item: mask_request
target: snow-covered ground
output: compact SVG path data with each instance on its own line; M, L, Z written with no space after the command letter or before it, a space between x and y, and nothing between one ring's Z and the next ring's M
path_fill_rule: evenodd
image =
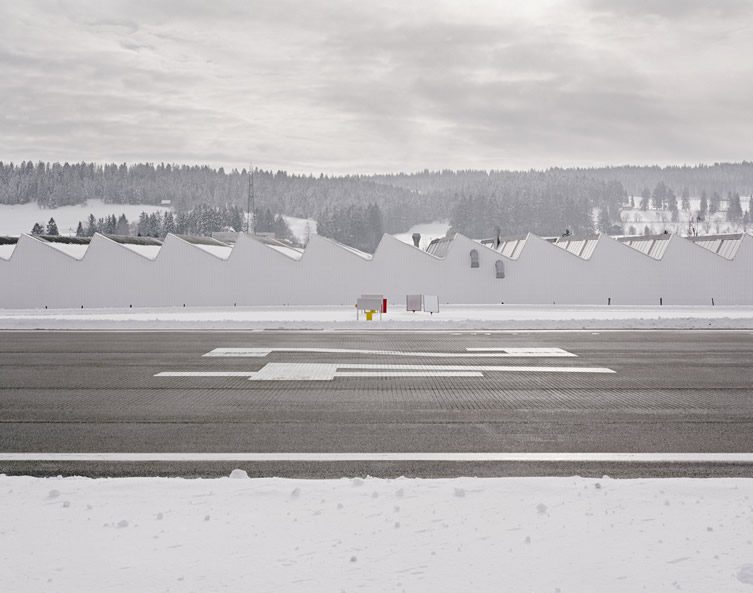
M237 469L238 479L115 479L0 477L0 590L17 593L43 591L278 591L311 593L321 591L474 591L611 593L645 591L740 592L753 591L753 479L655 479L627 480L571 478L344 479L331 480L248 479Z
M355 310L352 306L228 307L102 309L16 310L0 309L0 329L259 329L366 330L539 329L753 329L753 306L604 306L442 305L438 314L406 312L401 304L390 303L389 314L368 323L363 317L357 321Z
M299 218L285 215L283 217L288 225L297 242L303 245L307 244L309 239L312 235L317 234L317 221L312 219Z
M413 233L420 233L421 237L419 247L425 250L426 248L433 239L440 238L445 236L450 226L448 221L435 221L437 222L417 224L411 227L409 231L392 235L397 239L405 243L412 245L413 241L412 237Z
M661 234L666 230L671 233L683 235L688 235L688 222L690 218L694 221L700 206L700 198L694 196L689 199L690 211L682 210L681 198L678 198L678 222L671 222L671 212L667 210L658 210L650 209L643 212L640 208L641 196L634 196L635 209L627 208L619 212L624 234L643 234L647 225L651 234ZM721 210L713 214L707 214L704 221L699 224L693 223L697 234L701 235L743 232L751 228L750 224L746 229L741 223L731 223L727 221L727 204L726 200L721 203ZM743 212L748 209L750 197L741 197ZM631 232L631 226L635 233Z
M141 211L149 213L166 211L171 208L144 204L120 204L106 203L100 200L90 200L82 205L63 206L55 209L42 209L35 203L12 205L0 204L0 235L16 236L22 233L29 233L36 222L46 226L50 218L54 218L61 235L74 235L79 221L86 225L89 214L93 214L97 219L112 215L119 216L124 213L129 222L137 222Z

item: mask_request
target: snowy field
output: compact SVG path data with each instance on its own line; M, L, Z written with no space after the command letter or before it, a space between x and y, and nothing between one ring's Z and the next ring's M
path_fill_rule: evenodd
M118 204L106 203L100 200L89 200L86 204L80 205L63 206L55 209L42 209L35 203L12 205L0 204L0 235L18 236L22 233L29 233L36 222L46 226L51 217L55 219L61 235L74 235L79 221L86 225L89 214L93 214L97 220L113 214L117 217L124 213L129 222L137 222L141 211L149 213L166 211L170 208L144 204Z
M311 236L317 233L317 220L301 218L283 215L284 218L296 240L299 244L306 245Z
M0 565L0 590L17 593L43 591L283 591L287 592L352 591L469 591L615 593L686 591L704 593L753 591L753 479L655 479L627 480L571 478L360 479L322 480L249 479L235 469L236 478L209 479L143 478L115 479L0 477Z
M240 329L379 330L421 330L486 329L492 330L623 329L753 329L753 306L607 306L441 305L439 314L413 313L404 310L404 305L391 303L388 314L369 323L363 318L357 320L353 306L229 307L102 309L14 310L0 309L0 329Z
M684 236L688 234L688 222L691 217L694 221L700 206L700 197L693 197L689 199L690 210L686 211L681 209L681 201L678 197L678 222L671 222L671 212L667 210L656 210L650 209L643 212L639 207L641 196L634 196L635 209L626 208L619 213L624 233L642 235L647 225L651 234L661 234L666 230L671 233L679 234ZM700 235L735 233L744 232L752 227L745 228L741 223L732 223L727 220L727 204L726 200L720 204L723 209L713 214L706 214L706 220L697 225L696 232ZM745 195L741 200L743 212L748 209L750 197ZM632 226L635 233L630 232Z
M424 250L428 247L429 243L434 239L441 238L445 236L450 226L448 221L439 221L435 222L419 224L412 227L406 232L393 235L396 239L408 244L413 245L412 235L417 232L421 234L419 247Z

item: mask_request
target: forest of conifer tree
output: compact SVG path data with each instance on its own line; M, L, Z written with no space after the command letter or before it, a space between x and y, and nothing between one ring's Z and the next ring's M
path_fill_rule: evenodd
M375 229L377 219L385 232L403 232L418 223L446 219L458 231L475 237L532 232L544 235L560 234L565 228L575 233L592 232L595 226L591 216L596 207L601 212L599 226L604 228L618 220L619 210L628 199L660 184L664 194L750 195L753 184L753 162L675 167L621 167L516 171L446 171L385 175L315 176L256 170L253 178L258 211L318 220L323 233L367 247L374 243L365 228ZM35 163L28 161L17 164L0 162L0 204L36 203L45 208L84 203L90 198L112 203L157 204L169 199L177 218L197 209L229 209L246 207L249 180L249 171L198 166L159 164Z

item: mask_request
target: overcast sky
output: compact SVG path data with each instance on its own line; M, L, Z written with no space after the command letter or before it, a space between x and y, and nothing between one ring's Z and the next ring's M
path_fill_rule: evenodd
M251 160L260 167L302 172L350 173L450 168L515 168L615 164L666 164L752 160L753 152L753 1L593 0L502 2L411 2L269 1L101 1L0 2L0 160L166 161L243 167Z

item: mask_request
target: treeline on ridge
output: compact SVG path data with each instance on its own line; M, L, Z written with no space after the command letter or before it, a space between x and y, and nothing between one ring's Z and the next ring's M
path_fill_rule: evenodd
M340 240L354 231L336 223L336 212L341 222L349 208L354 217L372 204L379 208L384 232L403 232L417 223L448 219L456 230L474 237L491 236L495 231L507 235L533 232L544 235L561 234L565 229L581 234L619 222L619 208L631 197L662 183L679 195L686 190L692 195L750 195L753 184L753 162L739 163L674 167L554 168L542 171L445 171L387 175L315 176L256 170L254 176L255 202L257 210L316 220ZM111 203L157 204L168 199L177 215L200 208L246 207L250 172L243 170L163 164L34 163L27 161L17 165L0 162L0 204L36 203L48 208L98 199ZM602 212L597 225L592 218L594 208ZM349 226L363 226L359 220ZM373 243L365 237L362 244Z

